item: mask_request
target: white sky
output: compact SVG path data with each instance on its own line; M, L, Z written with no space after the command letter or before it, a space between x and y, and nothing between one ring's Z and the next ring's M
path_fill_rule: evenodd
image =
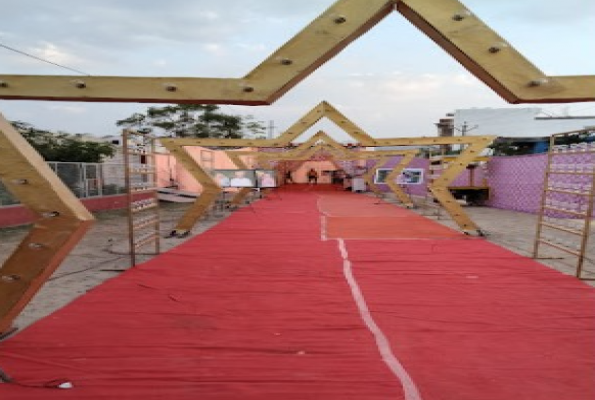
M159 76L242 77L332 4L333 0L171 0L165 1L143 0L0 0L4 20L0 28L0 43L94 75ZM434 135L437 120L455 109L478 107L532 107L536 105L509 105L470 74L440 48L397 13L392 14L369 32L319 69L271 106L222 106L224 111L236 114L249 114L266 123L274 121L276 134L284 130L322 100L327 100L374 137L389 137ZM595 74L595 59L592 43L595 33L595 13L593 0L567 0L563 3L538 0L465 0L467 6L548 75ZM100 135L119 134L114 121L146 109L150 104L15 101L0 100L0 110L9 120L21 120L42 128ZM73 74L67 71L0 48L0 72L10 74ZM574 104L540 105L550 114L595 115L595 102ZM344 139L330 123L317 124L314 130L325 129L339 139Z

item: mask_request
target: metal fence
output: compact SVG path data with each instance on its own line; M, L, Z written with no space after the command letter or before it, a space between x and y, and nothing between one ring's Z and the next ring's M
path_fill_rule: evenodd
M120 163L87 163L65 162L48 162L49 166L75 195L80 198L85 198L121 194L126 193L124 173L124 165ZM0 182L0 206L10 205L19 203L19 201L12 196Z

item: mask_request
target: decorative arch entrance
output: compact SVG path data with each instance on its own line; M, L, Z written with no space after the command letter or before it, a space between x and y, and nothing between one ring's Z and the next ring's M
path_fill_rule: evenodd
M247 105L271 104L319 67L394 11L404 16L472 73L507 101L513 103L549 103L595 101L595 76L547 76L457 0L339 0L292 39L242 78L215 78L145 77L0 75L0 99L113 102L242 104ZM0 277L0 332L4 331L82 237L94 218L44 163L42 159L20 136L4 118L0 116L0 176L7 189L35 214L37 219L30 233L2 266ZM454 166L441 176L430 189L465 231L477 228L450 196L446 187L466 165L465 161L479 154L493 139L489 137L456 139L438 138L372 139L344 120L344 125L358 142L365 146L464 144L469 145ZM232 146L285 147L299 134L293 127L282 138L265 141L241 140L232 143L219 139L206 139L198 142L164 141L167 147L206 185L202 200L193 207L194 214L217 193L217 186L196 163L184 155L183 146Z
M345 159L351 159L355 154L323 132L319 132L303 143L298 145L293 142L323 118L328 118L363 147L406 146L421 146L455 144L465 147L459 156L451 163L441 176L429 185L429 190L464 232L468 234L474 233L483 234L454 198L447 187L495 138L491 136L397 138L385 139L373 138L327 102L323 101L307 113L276 139L262 140L228 139L195 139L189 138L179 139L169 138L161 139L161 143L185 166L203 187L204 191L194 204L179 221L174 231L176 235L185 236L216 199L222 190L209 174L184 150L185 147L214 145L224 147L248 146L259 149L291 149L280 154L276 151L228 151L227 153L239 168L248 168L238 157L244 155L251 155L262 161L266 161L305 154L321 142L329 151L340 155ZM387 178L388 185L404 204L411 206L412 202L393 181L401 171L396 168ZM362 151L360 156L369 159L377 159L394 154L389 151ZM234 199L233 203L238 204L250 191L244 188ZM368 184L372 180L368 176Z

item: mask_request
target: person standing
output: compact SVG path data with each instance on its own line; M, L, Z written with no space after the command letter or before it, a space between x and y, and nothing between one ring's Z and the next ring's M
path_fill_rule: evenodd
M293 184L292 172L289 170L288 170L285 175L285 183L288 184Z
M318 176L318 175L317 171L313 168L311 168L308 172L307 174L308 182L309 183L317 184Z

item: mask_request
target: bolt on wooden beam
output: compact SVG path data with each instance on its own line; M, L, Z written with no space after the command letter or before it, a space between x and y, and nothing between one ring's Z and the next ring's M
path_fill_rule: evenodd
M33 226L28 234L4 263L0 269L0 333L10 329L12 322L24 308L83 236L91 224L94 218L83 205L54 173L43 159L13 127L4 117L0 114L0 179L7 189L28 209L36 216Z

